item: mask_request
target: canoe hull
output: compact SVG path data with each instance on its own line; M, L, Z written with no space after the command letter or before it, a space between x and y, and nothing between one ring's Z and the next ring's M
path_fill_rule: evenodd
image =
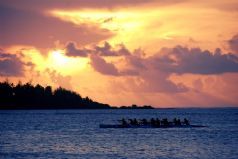
M114 125L100 124L99 127L102 128L199 128L204 127L206 126L198 125L173 125L163 126L165 125L160 126L144 125Z

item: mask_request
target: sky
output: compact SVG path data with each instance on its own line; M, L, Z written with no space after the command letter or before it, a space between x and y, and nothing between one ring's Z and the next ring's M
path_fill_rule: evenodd
M139 0L130 1L126 0L107 0L101 1L93 0L0 0L0 81L7 80L14 83L23 82L39 83L44 86L50 85L56 88L60 86L78 92L84 97L88 96L94 100L116 106L136 104L141 105L152 105L156 107L222 107L233 106L238 107L238 29L238 0L232 0Z

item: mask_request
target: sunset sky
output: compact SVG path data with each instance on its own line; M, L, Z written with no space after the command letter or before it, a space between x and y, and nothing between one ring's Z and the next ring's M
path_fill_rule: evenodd
M51 85L55 88L60 86L80 93L83 97L88 96L96 101L118 106L135 104L142 105L152 105L158 107L207 107L238 106L238 0L121 0L9 0L0 0L0 81L8 80L15 83L19 81L45 85Z

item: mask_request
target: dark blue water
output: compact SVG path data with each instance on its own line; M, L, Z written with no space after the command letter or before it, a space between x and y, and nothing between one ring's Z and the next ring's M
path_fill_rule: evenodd
M31 158L78 158L149 158L172 159L238 159L238 109L227 109L188 109L146 110L49 110L19 111L0 111L0 158L22 158L26 159ZM116 123L116 120L122 118L138 118L165 117L172 119L175 117L190 119L193 124L199 124L209 126L205 128L184 128L156 129L99 129L99 123Z

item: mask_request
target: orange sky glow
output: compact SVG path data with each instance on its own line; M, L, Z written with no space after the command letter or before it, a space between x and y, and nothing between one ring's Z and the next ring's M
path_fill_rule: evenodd
M211 107L238 106L238 30L238 0L212 0L208 1L202 0L137 0L131 1L121 0L117 1L109 0L101 2L94 0L85 1L81 0L41 0L32 2L31 0L2 0L0 4L0 81L8 80L15 83L19 81L37 83L44 85L51 85L55 88L61 86L75 91L84 96L88 96L97 101L117 106L134 104L143 105L152 105L158 107Z

